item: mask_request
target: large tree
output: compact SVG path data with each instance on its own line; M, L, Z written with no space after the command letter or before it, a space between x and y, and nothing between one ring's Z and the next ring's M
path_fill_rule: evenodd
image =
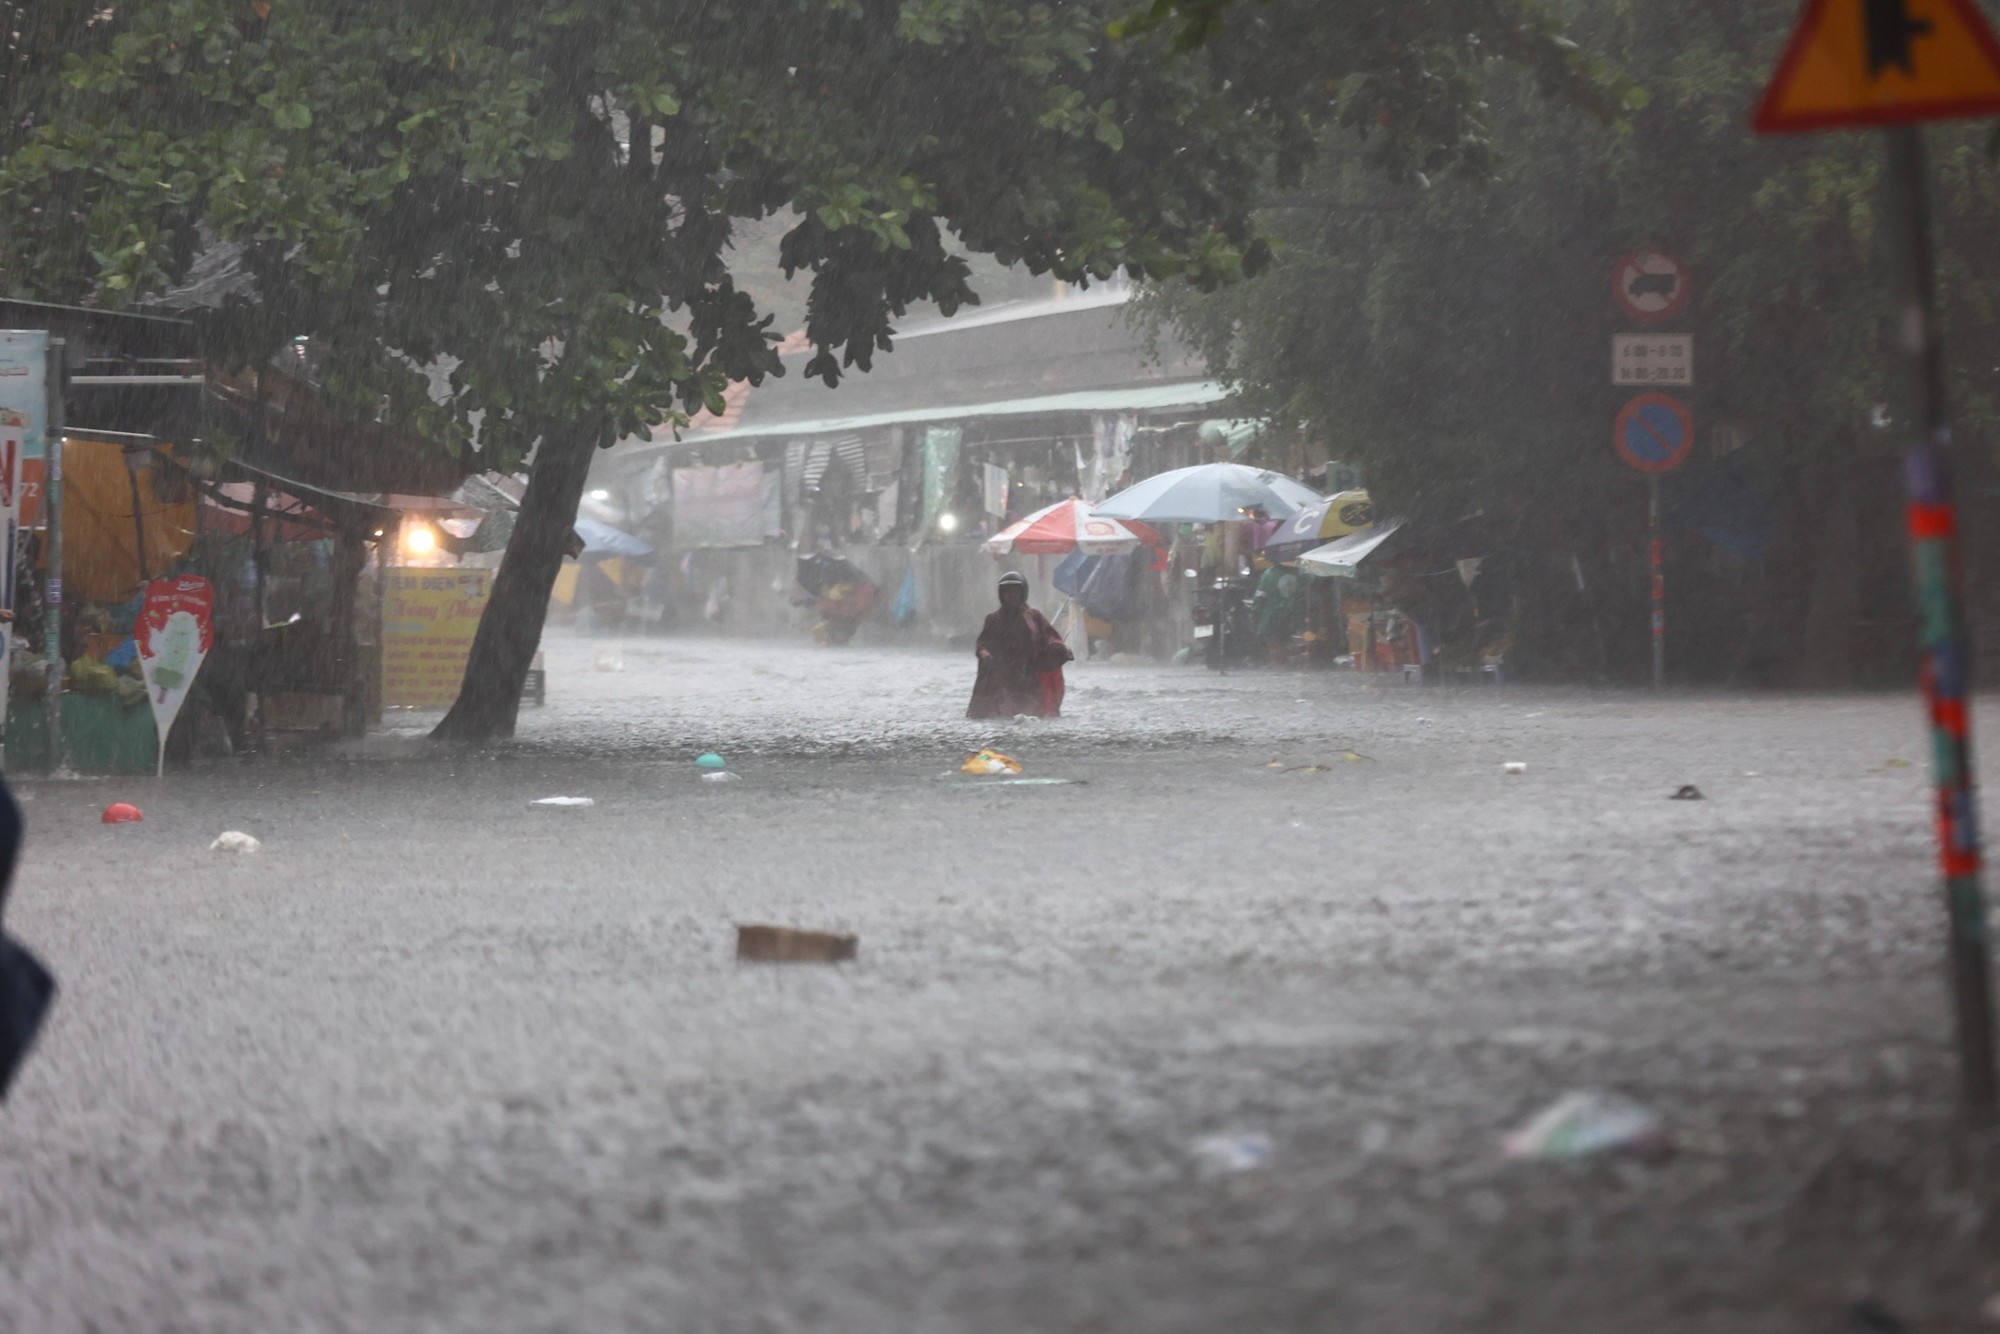
M1882 336L1886 319L1879 135L1829 135L1778 141L1754 138L1747 117L1798 9L1790 0L1680 6L1599 0L1567 5L1575 37L1617 64L1651 96L1621 127L1555 113L1517 69L1492 65L1477 73L1492 152L1424 178L1388 179L1336 135L1298 188L1271 188L1260 200L1277 261L1261 278L1207 296L1169 283L1154 295L1154 312L1194 337L1216 370L1257 405L1303 424L1331 455L1360 466L1383 507L1447 527L1469 519L1466 554L1512 552L1525 634L1518 656L1553 674L1639 674L1646 664L1646 486L1612 452L1612 416L1634 391L1610 384L1608 334L1634 327L1613 304L1609 276L1621 251L1661 244L1692 266L1694 301L1671 328L1696 334L1696 458L1668 481L1670 658L1681 677L1824 683L1905 677L1905 593L1895 505L1896 395ZM1978 490L2000 450L2000 291L1982 267L2000 230L2000 172L1988 154L1989 126L1931 130L1956 418Z
M724 382L780 373L768 319L730 278L733 223L797 211L781 250L786 271L811 275L806 331L819 350L806 371L832 382L890 348L893 320L920 299L950 310L977 299L957 247L1076 282L1127 272L1211 288L1260 267L1265 257L1249 208L1259 186L1297 174L1328 124L1360 138L1375 165L1404 178L1485 155L1478 71L1496 59L1526 67L1541 86L1607 107L1618 91L1530 0L1440 0L1423 6L1293 0L1240 8L1199 51L1174 55L1172 32L1108 37L1120 0L509 0L471 7L460 0L165 0L113 7L54 0L23 6L0 173L0 289L113 306L172 285L204 245L239 244L255 285L215 322L238 359L256 360L295 335L313 340L328 389L493 468L531 461L530 485L445 736L481 738L509 731L593 450L716 399Z

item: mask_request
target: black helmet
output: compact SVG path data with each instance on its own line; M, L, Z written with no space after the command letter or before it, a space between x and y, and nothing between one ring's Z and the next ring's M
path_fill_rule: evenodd
M1016 571L1009 571L1001 576L998 587L1003 590L1011 586L1027 590L1028 582L1024 575Z

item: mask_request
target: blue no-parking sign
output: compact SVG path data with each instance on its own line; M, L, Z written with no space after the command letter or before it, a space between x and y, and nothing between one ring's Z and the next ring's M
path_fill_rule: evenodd
M1655 475L1670 472L1682 464L1691 452L1694 436L1692 417L1688 409L1675 398L1665 394L1649 393L1637 396L1628 402L1618 415L1614 430L1614 442L1620 455L1628 465L1640 472Z

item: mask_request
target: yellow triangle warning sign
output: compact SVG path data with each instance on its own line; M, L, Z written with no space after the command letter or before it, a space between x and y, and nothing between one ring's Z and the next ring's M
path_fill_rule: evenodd
M2000 43L1971 0L1810 0L1759 106L1753 123L1760 134L1888 125L2000 114Z

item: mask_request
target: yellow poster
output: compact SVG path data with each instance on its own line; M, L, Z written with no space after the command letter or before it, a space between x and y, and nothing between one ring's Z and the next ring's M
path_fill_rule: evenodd
M474 569L389 568L386 572L383 612L382 699L386 707L447 708L456 700L473 639L488 597L490 571Z

